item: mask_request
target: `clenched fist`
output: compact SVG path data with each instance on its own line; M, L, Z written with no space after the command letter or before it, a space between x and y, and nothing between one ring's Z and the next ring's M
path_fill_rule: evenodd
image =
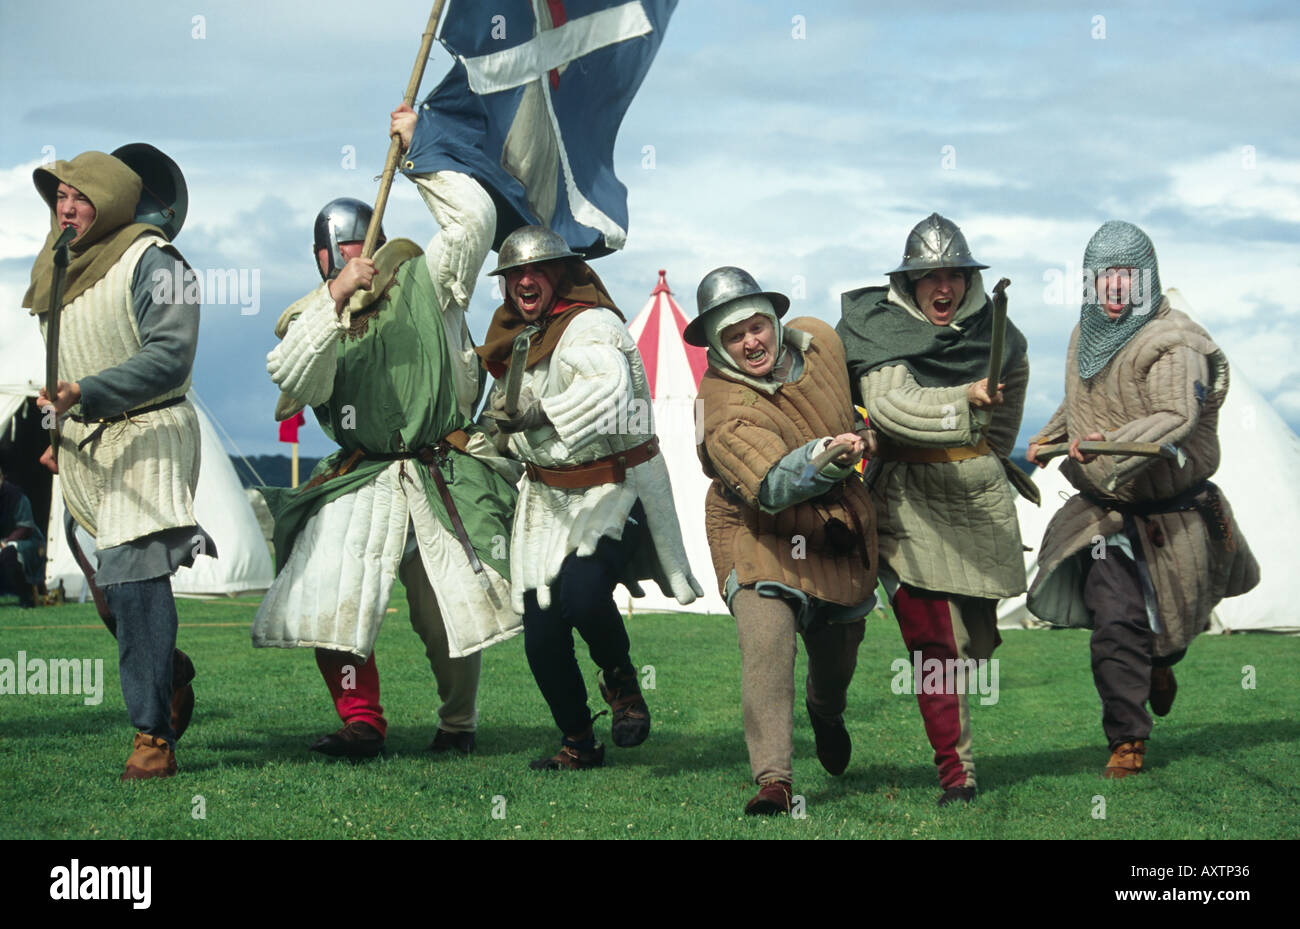
M338 305L344 304L359 290L369 290L376 273L374 261L368 258L357 257L349 260L338 276L329 285L329 293Z

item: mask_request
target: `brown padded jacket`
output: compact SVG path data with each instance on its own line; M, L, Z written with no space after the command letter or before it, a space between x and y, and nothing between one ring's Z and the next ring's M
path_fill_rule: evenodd
M1043 444L1099 432L1107 441L1173 443L1187 456L1185 462L1149 457L1100 456L1086 465L1068 459L1060 470L1080 493L1068 501L1048 524L1039 554L1039 571L1028 593L1028 608L1034 615L1056 625L1092 627L1094 619L1081 598L1085 564L1102 539L1125 530L1123 513L1095 502L1100 499L1131 505L1167 500L1195 488L1215 473L1219 464L1218 416L1229 386L1228 361L1205 330L1164 300L1149 321L1092 380L1083 380L1077 372L1078 325L1071 336L1067 357L1064 402L1032 443ZM1208 627L1211 610L1221 599L1247 592L1259 582L1259 568L1225 498L1221 497L1212 528L1198 509L1135 517L1142 554L1149 569L1163 631L1156 636L1155 653L1163 657L1186 648L1191 639Z
M697 417L704 438L696 447L706 475L713 481L706 498L706 528L719 589L725 598L727 578L734 567L741 587L772 580L834 604L855 605L868 600L876 586L877 556L874 514L867 494L856 472L824 495L772 514L762 511L757 498L765 475L788 453L813 440L854 431L854 414L843 347L834 330L822 321L806 317L789 321L784 327L812 336L803 354L804 370L796 381L779 385L769 396L711 366L701 381ZM827 536L827 524L836 519L859 537L856 545L838 547Z

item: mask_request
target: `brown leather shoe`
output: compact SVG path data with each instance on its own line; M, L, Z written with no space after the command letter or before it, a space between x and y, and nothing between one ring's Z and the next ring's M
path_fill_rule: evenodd
M835 717L823 717L814 712L811 704L805 703L814 733L817 756L824 769L833 776L838 776L846 770L851 756L851 741L843 720L842 714Z
M585 750L562 739L562 746L556 755L532 761L529 765L533 770L579 770L603 766L605 751L604 744L596 741L591 749Z
M1151 678L1151 686L1148 701L1152 713L1159 717L1165 717L1170 711L1177 692L1177 686L1172 667L1153 667Z
M951 787L946 789L937 802L937 807L946 807L951 805L964 804L970 805L975 797L976 793L976 787Z
M611 708L611 738L618 747L634 747L643 743L649 735L651 723L649 710L641 692L635 673L616 669L607 675L604 671L598 672L597 681L601 695Z
M434 738L425 749L433 754L441 754L454 751L462 755L469 755L474 751L476 742L475 732L452 732L439 728Z
M774 815L790 812L792 796L792 784L786 781L773 779L760 783L760 788L756 795L747 802L744 811L746 815Z
M173 748L166 741L160 737L137 733L134 738L133 750L127 761L125 770L120 779L124 781L171 777L178 771Z
M1115 748L1102 775L1106 779L1117 779L1142 772L1143 759L1146 749L1144 741L1140 740L1125 742Z
M333 757L346 757L355 759L376 757L382 753L385 747L385 739L376 728L365 722L356 721L348 723L337 731L319 739L309 749Z

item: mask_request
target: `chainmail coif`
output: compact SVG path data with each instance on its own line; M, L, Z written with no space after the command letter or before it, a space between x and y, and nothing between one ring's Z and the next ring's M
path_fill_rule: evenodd
M1085 279L1085 298L1082 306L1077 353L1078 370L1082 378L1089 379L1106 367L1111 359L1153 316L1162 299L1157 260L1152 242L1142 230L1133 224L1121 221L1108 221L1094 234L1086 247L1083 259L1084 274L1091 276L1091 282ZM1134 268L1128 306L1118 320L1111 320L1097 300L1095 281L1106 268Z

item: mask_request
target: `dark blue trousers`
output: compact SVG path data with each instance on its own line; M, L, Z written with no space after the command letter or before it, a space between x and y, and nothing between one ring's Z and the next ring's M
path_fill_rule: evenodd
M629 637L623 619L613 599L613 591L640 544L650 544L641 501L636 502L620 541L604 536L591 556L581 557L571 553L563 563L559 575L551 587L551 606L544 610L539 607L534 590L526 592L523 620L526 653L529 665L558 727L567 735L583 734L591 721L585 683L576 658L572 633L575 628L587 644L592 661L606 673L616 668L631 668Z
M116 619L116 633L119 649L119 667L123 697L132 723L139 732L163 738L174 746L175 736L170 723L174 657L178 620L169 576L154 579L106 586L104 591L111 613Z

